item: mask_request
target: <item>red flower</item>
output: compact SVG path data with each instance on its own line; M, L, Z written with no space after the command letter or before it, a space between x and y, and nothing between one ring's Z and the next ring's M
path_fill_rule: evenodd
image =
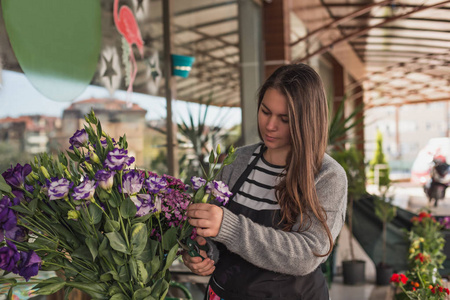
M445 288L444 291L449 295L450 294L450 290L447 288Z
M443 288L440 286L438 287L439 291L439 292L443 292Z
M412 291L416 291L416 288L415 287L411 288L414 290Z
M420 219L427 218L431 217L431 214L425 212L421 212L419 215L419 217Z
M435 288L431 289L432 294L435 294L435 289L433 289Z
M424 261L424 255L421 253L420 253L415 256L415 260L418 260L418 258L421 262L422 264Z
M404 274L400 274L400 279L403 284L406 284L408 280L408 279Z
M405 285L408 280L408 279L404 274L400 274L394 273L391 277L390 282L400 283L401 281Z

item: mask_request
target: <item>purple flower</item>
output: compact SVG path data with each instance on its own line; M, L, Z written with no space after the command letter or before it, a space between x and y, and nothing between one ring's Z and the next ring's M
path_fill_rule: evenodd
M206 184L206 180L200 177L194 176L191 179L192 187L194 190L198 190L199 189Z
M138 171L129 171L123 175L123 180L122 184L123 188L123 193L125 193L129 195L133 195L138 193L141 189L143 184L144 179L140 174ZM121 188L119 186L119 191L122 192Z
M131 199L134 203L138 209L136 215L140 217L156 211L155 207L155 203L152 200L152 199L151 195L147 194L137 194L136 196L132 196Z
M18 270L16 265L20 258L20 255L16 247L12 242L7 240L6 242L7 246L0 248L0 268L6 271L16 273L17 275Z
M80 129L82 130L77 130L74 134L69 140L70 145L71 143L70 149L73 149L74 145L77 149L78 148L81 146L82 146L87 143L88 139L88 135L85 130L86 129Z
M7 233L7 237L11 236L14 230L17 225L17 218L15 212L9 207L13 204L11 201L8 197L4 196L0 201L0 241L3 241L5 233L6 235Z
M68 195L70 188L74 187L73 186L73 183L68 180L64 178L58 179L56 178L51 180L53 181L49 184L48 191L49 200L55 200L64 198Z
M159 193L160 191L164 191L168 184L167 180L156 175L152 175L145 181L147 189L150 193Z
M224 205L228 204L229 197L233 196L231 195L233 194L229 191L229 187L226 184L221 181L214 181L209 184L209 189L211 193L216 199L218 201Z
M118 171L124 169L125 165L129 166L136 160L134 159L136 158L127 156L128 151L123 149L115 148L114 150L110 151L107 155L107 157L103 165L111 170L115 170Z
M113 171L101 170L99 170L95 175L95 179L96 179L99 186L103 189L107 191L111 191L114 181L114 175L117 173Z
M101 140L101 144L103 148L107 148L108 144L106 139L102 139L104 140ZM117 144L114 138L112 138L112 142L114 146L115 145Z
M24 167L17 163L16 167L12 168L12 165L11 168L2 173L2 175L7 183L11 186L15 188L20 189L25 187L25 180L26 176L30 174L32 170L31 166L29 164L25 164Z
M39 256L32 250L31 250L27 252L20 252L20 258L21 260L18 266L18 272L20 276L21 276L27 281L33 276L37 275L41 264L41 260Z
M74 188L74 193L72 193L74 200L89 200L93 199L94 194L96 188L98 184L95 180L88 180L83 181L81 184Z
M19 242L25 242L27 239L27 232L25 228L21 226L17 226L17 225L10 228L7 230L5 230L5 234L6 238Z

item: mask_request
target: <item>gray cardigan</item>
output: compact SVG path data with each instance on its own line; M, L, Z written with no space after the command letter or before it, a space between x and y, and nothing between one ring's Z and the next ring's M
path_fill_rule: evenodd
M327 258L314 256L313 252L321 254L326 253L330 247L327 235L320 222L312 215L309 229L300 233L294 231L288 232L260 225L241 215L236 215L227 209L223 208L224 213L221 227L217 236L211 240L224 244L232 252L236 253L249 262L259 267L276 272L297 276L307 275L315 270ZM315 178L316 191L320 202L327 214L327 223L334 241L339 234L344 223L347 200L347 179L344 169L333 159L329 155L325 154L320 172ZM230 165L225 167L219 179L228 184L231 190L239 177L244 171L248 164L252 154L259 144L237 148L237 159ZM217 261L218 257L215 246L213 251L209 253L211 258Z

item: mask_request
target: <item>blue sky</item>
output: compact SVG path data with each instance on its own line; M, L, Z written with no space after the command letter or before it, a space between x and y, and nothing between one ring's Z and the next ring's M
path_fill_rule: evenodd
M61 117L64 109L70 106L71 102L59 102L51 100L47 98L36 90L22 73L3 70L1 75L2 81L0 88L0 119L8 116L13 117L24 115L38 114ZM166 116L166 102L165 98L158 97L142 94L134 93L132 96L132 101L138 104L147 111L146 119L150 120L159 119ZM240 108L223 108L211 107L208 114L207 123L217 125L218 117L226 113L227 115L225 127L230 127L241 122L241 112ZM200 105L176 100L173 106L175 116L178 119L182 118L187 120L188 116L187 112L189 107L195 117ZM92 98L111 98L106 88L95 86L88 86L84 92L73 101L78 101ZM126 100L126 91L115 91L114 98L121 100Z

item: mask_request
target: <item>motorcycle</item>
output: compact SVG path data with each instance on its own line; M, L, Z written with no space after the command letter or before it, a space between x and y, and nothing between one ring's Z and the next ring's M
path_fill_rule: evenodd
M430 171L430 178L424 186L424 191L428 198L429 202L435 201L433 206L437 207L438 200L444 199L446 190L450 183L450 167L445 160L441 159L433 159L433 165Z

